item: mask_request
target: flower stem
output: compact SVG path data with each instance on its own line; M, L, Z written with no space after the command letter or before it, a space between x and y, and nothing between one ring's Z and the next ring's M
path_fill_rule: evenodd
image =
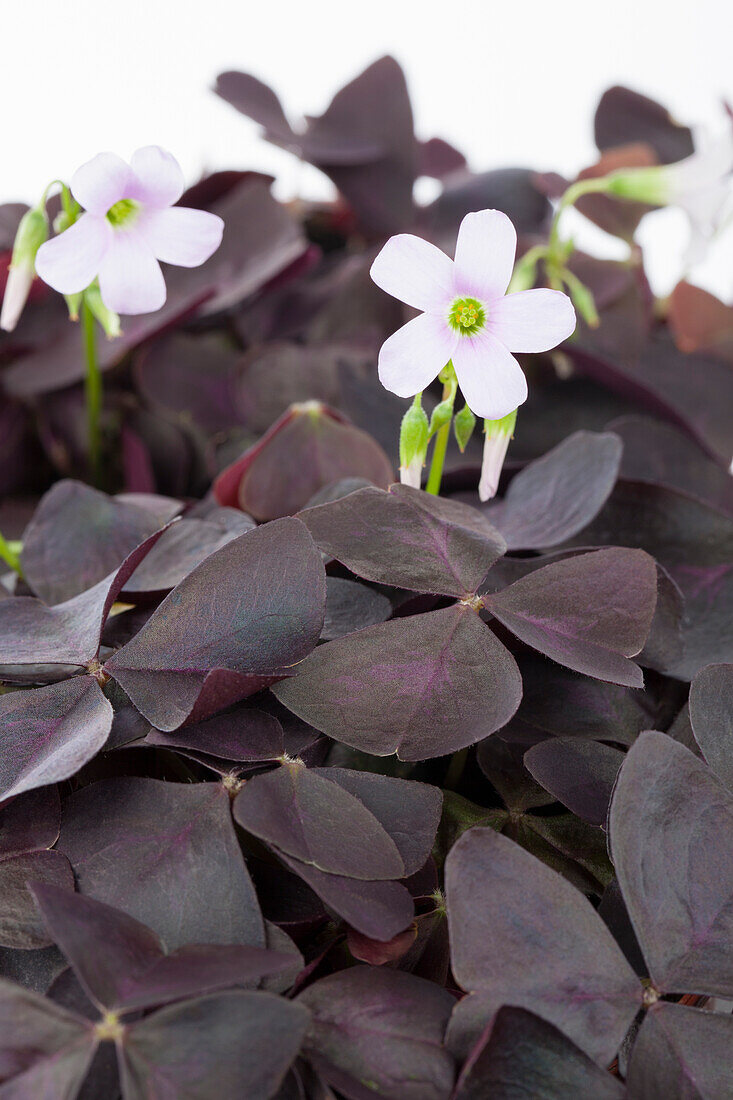
M448 442L450 435L451 419L436 432L428 481L426 487L426 492L435 495L439 495ZM449 382L445 382L442 401L450 401L452 406L456 393L456 387Z
M81 314L85 359L86 363L85 388L88 458L92 482L98 486L101 472L101 443L100 420L102 404L102 380L97 353L95 319L85 297L82 301Z
M597 177L588 179L578 180L569 186L561 197L557 205L550 230L547 251L548 258L552 260L556 259L557 254L562 251L562 243L559 235L560 221L565 210L569 207L575 205L580 198L587 194L594 193L601 193L609 190L608 177Z
M447 790L456 790L464 771L468 754L468 748L463 748L453 754L444 779L443 787Z

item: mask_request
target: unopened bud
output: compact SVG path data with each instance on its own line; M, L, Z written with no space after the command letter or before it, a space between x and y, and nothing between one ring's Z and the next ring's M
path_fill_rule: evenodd
M35 260L38 249L48 239L48 220L42 203L24 213L17 230L0 317L0 327L6 331L14 330L25 306L35 274Z
M420 489L422 468L424 464L427 450L429 435L429 423L418 396L403 417L400 433L400 474L401 482Z
M476 420L474 415L467 405L465 405L456 415L454 421L454 434L460 450L463 454L475 428Z
M485 439L481 475L479 486L479 496L481 501L487 501L495 496L509 443L513 435L517 413L516 409L505 417L494 421L484 420Z
M440 402L433 410L430 421L429 428L429 436L431 437L441 428L450 423L453 413L453 406L454 402L452 398L449 398Z
M119 337L121 333L120 319L118 314L110 310L102 300L101 293L98 285L94 282L84 293L84 297L89 308L109 339Z
M600 320L595 304L594 297L589 288L578 279L574 277L564 280L571 299L577 311L589 327L594 328L598 327Z

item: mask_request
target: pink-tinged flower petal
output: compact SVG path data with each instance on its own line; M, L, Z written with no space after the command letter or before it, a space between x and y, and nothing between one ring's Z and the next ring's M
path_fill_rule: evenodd
M106 219L86 212L73 225L62 233L41 245L36 256L36 271L40 278L55 290L64 294L74 294L86 289L98 274L114 234L111 226Z
M179 164L172 155L158 146L146 146L136 151L131 158L131 165L133 176L128 197L135 198L154 208L164 208L177 202L184 190L184 177Z
M455 284L458 293L473 296L486 302L505 294L511 277L515 259L517 238L515 229L511 221L503 212L494 209L467 214L462 220L458 235L455 257Z
M166 289L164 279L158 262L144 239L136 231L120 231L113 234L113 238L99 271L99 285L102 299L107 308L117 313L129 315L154 312L161 308L166 299Z
M467 403L476 416L491 420L502 419L526 400L528 392L526 380L519 363L496 337L485 330L473 336L460 338L452 357L460 388Z
M481 473L478 490L480 501L485 502L495 497L498 488L501 474L511 437L510 432L501 431L485 434Z
M75 171L71 181L71 190L75 198L84 209L96 215L102 216L119 200L127 196L128 186L132 177L131 169L120 157L113 153L101 153Z
M576 325L575 312L570 298L562 292L548 289L532 289L508 295L493 302L488 313L488 327L491 333L512 352L527 353L538 353L554 348L574 332Z
M0 316L0 329L11 332L15 329L25 306L34 278L34 271L33 262L10 265Z
M401 397L410 397L421 391L432 381L451 358L460 337L452 332L443 319L429 314L423 314L409 322L392 335L382 346L379 354L378 367L380 381L387 389Z
M221 218L209 212L189 208L171 207L166 209L146 211L136 227L156 257L163 262L185 267L196 267L203 263L214 253L221 243L224 225Z
M411 234L400 234L390 238L374 260L370 272L371 278L381 289L409 305L421 310L432 312L442 311L454 296L453 278L454 268L453 262L433 244Z

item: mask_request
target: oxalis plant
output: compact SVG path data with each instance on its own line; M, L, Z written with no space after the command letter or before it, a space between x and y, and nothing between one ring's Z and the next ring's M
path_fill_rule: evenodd
M634 232L653 207L678 205L690 214L689 265L698 261L730 214L731 128L700 149L660 105L621 87L604 94L594 120L600 160L573 180L511 168L475 173L446 141L416 139L402 71L385 57L340 91L323 116L292 125L274 92L243 72L221 74L216 93L263 128L265 137L327 173L339 193L333 203L280 205L257 173L217 172L187 189L171 154L147 146L126 162L107 152L47 188L36 208L0 207L0 245L10 266L2 309L0 683L0 1100L277 1098L281 1100L725 1099L733 1095L733 486L733 309L684 279L665 302L654 300ZM627 260L608 262L580 252L566 233L570 206L629 245ZM440 182L436 200L417 207L413 183L427 174Z

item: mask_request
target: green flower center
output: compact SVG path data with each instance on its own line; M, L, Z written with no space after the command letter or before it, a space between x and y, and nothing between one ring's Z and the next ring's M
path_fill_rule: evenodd
M486 320L486 314L484 306L474 298L467 297L465 298L457 298L450 307L448 317L448 324L458 333L465 336L474 334L484 327Z
M115 203L107 212L106 216L108 220L114 228L118 228L124 225L128 225L135 220L141 208L140 203L133 199L125 198Z

